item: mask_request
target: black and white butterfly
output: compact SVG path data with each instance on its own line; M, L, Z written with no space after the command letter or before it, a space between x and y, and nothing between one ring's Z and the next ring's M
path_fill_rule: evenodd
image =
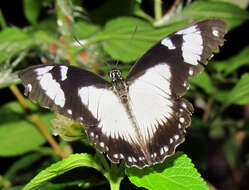
M185 140L184 134L186 129L190 124L190 116L193 111L192 105L186 100L180 97L189 88L188 78L201 72L207 62L212 56L212 51L217 50L224 42L224 36L226 32L226 23L220 19L208 19L196 23L179 30L167 36L161 40L145 53L134 65L131 69L127 77L123 79L119 70L115 69L110 71L111 83L102 78L86 70L67 65L50 64L30 67L20 72L19 76L25 86L25 92L34 102L40 97L42 107L50 108L50 109L76 121L86 126L86 132L90 141L95 144L97 149L101 152L105 152L107 156L112 162L117 163L123 158L127 166L134 166L141 168L164 161L167 156L174 154L176 147Z

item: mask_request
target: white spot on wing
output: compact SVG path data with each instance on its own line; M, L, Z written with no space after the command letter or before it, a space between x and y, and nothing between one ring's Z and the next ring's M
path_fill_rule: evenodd
M217 30L212 30L212 34L217 37L219 37L219 31Z
M132 157L132 161L135 162L136 162L138 161L134 158L136 157Z
M164 151L163 146L160 150L160 155L163 155L164 153Z
M179 130L180 129L182 128L182 127L180 123L178 125Z
M53 69L54 66L47 66L43 67L40 68L36 69L35 68L35 72L38 74L36 75L42 75L49 72L49 71Z
M118 159L118 154L113 154L113 157L117 159Z
M60 66L61 78L61 79L63 82L66 78L67 80L67 75L68 67L66 66Z
M165 145L163 148L166 153L169 149L168 146Z
M174 137L176 141L177 140L179 139L179 135L175 135Z
M170 140L170 144L174 143L173 142L173 139L172 138L168 139Z
M69 109L67 110L68 114L72 115L72 111L73 110Z
M193 74L193 70L191 68L189 71L189 75L192 76Z
M167 122L165 118L171 118L172 112L173 112L172 107L173 103L170 101L171 97L171 91L170 86L171 74L169 66L165 62L155 66L147 70L142 76L138 78L131 84L129 88L130 102L131 109L138 124L139 130L144 140L149 140L156 131L158 126L158 120L161 124L162 121Z
M179 119L181 123L184 123L185 119L183 117L179 117L181 118Z
M104 148L105 145L104 142L101 142L99 143L100 147Z
M176 46L172 43L171 39L170 39L167 37L165 38L161 41L161 44L167 47L169 48L167 49L173 50L171 49L176 49Z
M120 154L120 158L123 159L124 157L124 156L121 152Z
M128 159L129 162L132 162L132 157L129 156Z
M188 28L183 29L177 32L176 34L184 35L183 36L183 40L182 49L183 57L185 62L194 65L198 65L198 61L202 60L201 59L201 55L203 50L203 42L200 30L198 29L196 25L195 25Z
M179 30L179 31L175 33L177 34L183 34L184 35L196 32L196 25L193 26Z
M30 84L28 84L27 87L28 92L31 92L32 90L32 85Z
M61 107L64 107L65 103L65 96L63 91L60 86L60 84L53 79L52 74L48 73L49 69L49 68L45 67L43 68L39 68L43 70L36 70L37 74L40 73L40 75L38 75L41 88L45 91L45 93L49 98L53 100L55 104ZM51 67L53 66L47 66L50 67L50 71L52 69ZM46 73L45 71L46 69Z
M187 106L183 101L182 106L182 107L186 109L187 107Z
M145 158L142 156L140 156L139 159L141 161L143 161Z

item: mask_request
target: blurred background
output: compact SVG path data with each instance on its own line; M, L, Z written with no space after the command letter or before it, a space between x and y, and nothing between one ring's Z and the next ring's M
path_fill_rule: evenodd
M184 95L193 105L195 109L190 127L187 131L185 143L178 147L177 151L182 151L188 155L210 188L214 190L247 190L249 185L249 48L249 25L248 0L210 0L206 1L198 0L194 1L172 0L128 0L124 1L110 0L75 0L71 1L61 0L16 0L14 1L0 1L0 132L0 189L16 190L21 189L40 171L70 154L84 152L92 154L96 151L89 144L80 130L68 135L67 131L59 131L61 137L50 135L55 132L55 128L50 121L55 118L55 114L32 103L22 95L24 90L17 75L20 70L32 65L54 63L67 63L90 70L108 79L107 74L110 69L116 67L117 62L125 76L132 65L146 50L163 37L186 25L205 18L214 17L222 18L228 23L228 31L225 44L209 63L204 73L197 77L190 79L191 89ZM102 174L91 168L76 168L44 184L38 189L109 189L109 185ZM126 177L121 184L121 189L141 189L132 184ZM66 140L77 140L72 142Z

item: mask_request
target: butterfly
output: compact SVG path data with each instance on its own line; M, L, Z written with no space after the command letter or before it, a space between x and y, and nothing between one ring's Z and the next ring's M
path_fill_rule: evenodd
M91 143L95 144L98 151L105 153L111 162L118 163L123 159L128 167L133 166L141 168L163 162L165 158L173 154L177 146L184 142L185 138L185 130L190 124L190 117L193 111L193 107L191 103L181 97L189 87L188 77L199 74L203 70L209 59L213 56L212 51L217 50L223 45L226 31L226 24L224 20L212 18L200 21L179 30L163 38L151 48L133 65L126 78L123 78L120 70L114 69L109 72L110 82L95 74L86 70L65 64L53 64L32 66L20 72L19 77L22 81L25 87L25 95L35 102L39 97L41 106L47 108L78 122L84 124L86 133Z

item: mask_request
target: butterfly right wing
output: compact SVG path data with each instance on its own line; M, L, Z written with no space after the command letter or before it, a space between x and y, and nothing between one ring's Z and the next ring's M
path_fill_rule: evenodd
M173 33L163 38L143 55L134 65L128 74L126 81L129 87L129 92L131 109L138 123L141 136L145 139L148 155L153 163L162 162L168 156L173 154L177 146L185 140L185 130L190 124L190 117L193 111L192 105L181 96L189 87L188 77L199 74L212 56L212 51L217 50L224 44L224 36L226 32L226 23L224 20L212 18L208 19L192 24Z

